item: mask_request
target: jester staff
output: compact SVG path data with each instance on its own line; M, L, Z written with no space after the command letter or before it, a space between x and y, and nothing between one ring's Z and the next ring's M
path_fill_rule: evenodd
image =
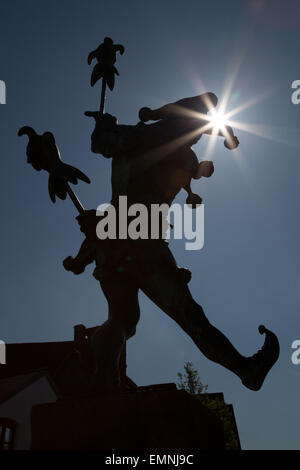
M57 197L65 201L67 194L68 194L79 213L84 213L84 209L78 198L69 185L69 183L77 184L79 179L90 184L90 179L82 172L73 166L63 163L61 159L59 150L56 144L54 135L50 132L46 132L41 135L37 134L33 127L25 126L18 131L19 136L27 135L29 139L26 151L27 157L27 162L37 171L45 170L49 172L48 189L50 198L54 204Z
M50 199L55 203L57 197L65 201L67 194L68 194L79 213L84 214L84 208L77 196L71 188L69 183L77 184L78 179L90 184L90 179L82 172L76 168L62 162L59 150L56 144L54 135L49 131L39 135L32 127L24 126L18 132L18 136L27 135L29 139L26 152L27 154L27 161L32 165L35 170L39 171L43 169L49 172L49 176L48 187ZM114 88L115 80L115 75L119 75L118 71L115 66L117 52L124 53L124 47L119 44L114 44L111 38L106 37L103 43L98 46L98 48L91 52L88 57L88 64L90 64L95 57L98 62L94 67L91 78L91 86L93 86L98 80L102 78L102 86L100 108L100 114L104 113L106 86L107 84L111 92Z
M102 84L100 106L100 113L103 114L104 113L106 86L107 85L111 91L113 91L115 82L115 75L119 75L118 71L115 66L116 58L116 53L119 52L122 56L125 50L124 46L118 44L114 44L112 38L106 37L103 43L98 46L98 48L89 53L88 58L88 64L90 65L93 59L96 58L98 62L94 67L91 77L91 86L93 87L98 80L102 78Z

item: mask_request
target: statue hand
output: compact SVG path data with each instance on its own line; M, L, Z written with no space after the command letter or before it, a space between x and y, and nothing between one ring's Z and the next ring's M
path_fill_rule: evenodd
M117 124L117 118L107 113L103 114L101 112L97 111L87 111L83 114L88 117L93 117L101 130L104 131L108 131L114 129Z
M192 209L196 209L198 205L201 205L202 203L202 199L199 195L192 193L190 193L186 199L186 204L190 205Z
M97 240L96 230L96 226L99 221L99 217L96 216L96 210L87 210L81 214L76 217L77 220L80 227L80 230L85 234L87 238L95 240L96 238Z
M70 271L74 273L75 274L82 274L80 273L84 272L84 267L80 266L73 257L69 256L63 260L63 265L66 271Z
M115 154L119 144L118 142L119 140L117 130L118 129L117 120L114 116L107 114L103 114L97 111L95 112L87 111L84 115L95 118L95 128L91 136L91 151L94 153L98 153L102 155L107 158L111 158Z

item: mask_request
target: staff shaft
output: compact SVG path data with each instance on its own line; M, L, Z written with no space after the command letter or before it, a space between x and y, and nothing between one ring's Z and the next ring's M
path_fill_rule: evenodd
M67 192L69 196L79 213L81 214L84 212L84 208L81 203L80 201L67 182L66 189L67 187Z
M101 96L100 107L100 113L103 114L104 114L105 101L106 85L106 81L104 77L102 80Z

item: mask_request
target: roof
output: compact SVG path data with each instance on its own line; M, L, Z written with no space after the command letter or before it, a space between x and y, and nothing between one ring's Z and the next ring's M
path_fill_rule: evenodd
M75 393L83 393L91 370L86 369L78 358L78 345L73 341L64 341L62 342L20 343L10 344L6 344L6 364L0 366L0 380L24 376L24 378L43 370L48 374L48 379L52 381L60 396L66 396ZM138 387L126 375L126 358L124 356L121 371L126 388L132 389ZM81 348L86 365L91 367L91 351L86 340Z
M0 381L0 404L2 404L13 396L20 392L27 387L43 376L47 377L49 383L52 388L54 388L53 385L47 376L47 371L38 371L32 373L19 375L2 379ZM54 389L55 393L57 391Z
M31 372L35 372L42 369L47 369L51 375L52 375L66 356L71 353L74 347L73 341L68 341L64 342L55 342L33 343L26 343L6 344L6 365L0 365L0 379L17 375L27 374Z

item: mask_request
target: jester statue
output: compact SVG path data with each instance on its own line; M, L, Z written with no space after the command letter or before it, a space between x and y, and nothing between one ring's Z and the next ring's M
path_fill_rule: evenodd
M135 334L140 315L138 296L139 289L182 328L206 357L231 371L239 377L245 387L255 391L260 389L266 376L279 357L279 345L276 335L261 325L258 332L265 333L265 343L254 356L244 357L218 329L210 323L201 306L193 299L188 286L192 274L186 269L178 267L166 240L166 221L162 220L158 237L133 239L129 237L98 237L97 226L103 216L96 210L81 211L77 219L85 238L76 257L68 256L63 262L65 269L76 274L82 273L88 264L95 262L94 276L99 283L108 303L108 318L94 333L91 340L95 361L94 385L116 390L120 385L119 366L120 356L126 341ZM114 86L116 52L124 53L124 47L115 44L107 37L103 44L89 55L89 64L95 57L98 61L92 75L92 85L103 78L100 111L89 111L84 114L95 119L95 127L91 137L91 152L112 160L111 173L112 194L111 203L117 215L116 220L122 220L120 197L127 196L127 206L142 204L148 208L149 226L153 223L151 219L151 205L171 204L182 188L188 193L186 203L196 209L201 203L201 197L191 192L191 180L210 177L215 170L212 161L199 161L191 147L198 142L203 134L213 135L212 126L208 124L207 114L216 107L218 99L214 93L207 93L168 104L158 109L142 108L139 112L139 122L135 125L120 125L114 116L104 113L104 102L105 84L112 90ZM227 149L233 150L240 144L231 127L225 126L218 134ZM67 182L77 177L85 180L85 175L72 170L71 177L65 176Z
M76 258L69 257L64 261L65 268L77 274L83 271L86 265L95 260L97 264L93 274L100 284L108 303L109 314L108 319L95 333L92 340L100 382L110 387L119 386L119 357L125 342L134 335L140 315L138 295L139 288L187 333L205 356L235 373L250 390L259 390L268 372L278 358L279 348L276 336L261 325L259 331L267 335L262 350L250 357L243 357L220 331L210 324L201 306L196 303L187 287L191 276L188 270L178 267L162 231L160 239L97 239L96 226L99 219L94 211L87 211L77 218L86 238ZM196 114L204 115L217 104L217 98L212 92L195 97L184 99L156 110L141 108L139 115L141 121L135 126L119 125L115 117L97 112L85 113L95 119L95 127L91 139L91 148L93 152L112 159L112 205L119 211L119 196L127 196L128 204L142 203L148 207L151 214L151 204L170 204L183 187L188 193L187 202L191 204L201 203L201 198L190 191L191 180L211 176L214 170L212 162L205 161L199 162L191 148L201 137L202 133L211 134L212 130L208 128L207 121L200 122ZM239 143L231 128L227 126L224 144L229 149L234 149ZM150 124L144 123L151 120L157 121Z

